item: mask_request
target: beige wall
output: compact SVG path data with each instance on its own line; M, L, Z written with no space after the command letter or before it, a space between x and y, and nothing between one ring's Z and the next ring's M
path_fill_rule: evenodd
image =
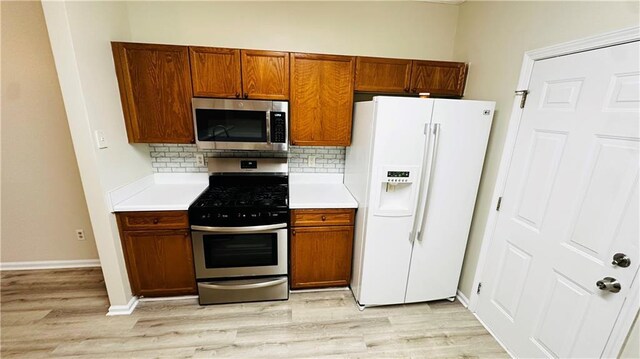
M472 1L463 3L460 8L454 54L457 60L469 62L470 67L465 94L465 98L497 101L497 106L482 179L461 278L460 289L466 296L470 296L486 222L490 208L492 195L509 120L510 113L524 52L555 44L639 24L639 2L480 2Z
M98 259L92 230L72 143L42 9L40 2L1 2L1 56L2 80L1 100L2 134L1 150L3 155L2 168L2 226L0 248L0 259L1 263L28 261ZM84 229L87 239L79 242L75 236L75 229Z
M128 2L132 39L141 42L147 42L280 50L342 54L451 60L453 48L458 10L458 6L413 1L375 2L196 2L181 1L150 2Z

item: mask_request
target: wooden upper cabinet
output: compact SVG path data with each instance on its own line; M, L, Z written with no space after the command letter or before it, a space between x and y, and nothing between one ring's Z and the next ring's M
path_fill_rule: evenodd
M195 47L191 46L189 49L189 54L191 62L191 74L193 85L193 92L195 96L207 97L230 98L240 98L242 94L240 50L235 49L204 47Z
M410 89L411 71L412 61L403 59L378 58L368 57L357 57L356 64L355 87L355 91L368 92L397 93L408 93Z
M296 145L321 146L350 146L351 136L355 61L354 57L344 56L292 53L291 58L290 129L291 144Z
M426 61L413 61L413 65L411 79L411 92L417 93L424 92L428 92L434 95L442 95L456 97L463 97L467 68L466 63L452 62Z
M190 143L194 141L194 136L191 103L192 95L187 46L176 46L113 42L112 47L129 143Z
M289 53L285 52L250 50L241 50L242 72L242 85L244 98L271 100L289 100Z

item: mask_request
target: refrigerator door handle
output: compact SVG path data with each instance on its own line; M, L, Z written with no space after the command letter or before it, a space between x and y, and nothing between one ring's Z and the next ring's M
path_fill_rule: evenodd
M433 135L433 139L431 149L431 154L429 164L428 174L423 182L424 188L424 195L420 205L422 209L416 233L416 237L417 241L421 241L422 239L424 223L426 219L428 211L428 203L429 199L432 180L432 176L434 171L434 165L437 159L437 154L439 141L440 129L440 123L433 123L431 129Z
M425 201L426 191L426 187L424 184L424 179L428 175L427 168L428 167L430 158L432 157L433 151L432 147L434 142L433 137L433 125L430 123L426 123L424 133L426 137L423 153L423 157L421 167L420 184L418 192L418 198L416 202L416 206L413 225L412 226L410 241L413 242L417 237L421 227L422 217L424 208L423 204Z

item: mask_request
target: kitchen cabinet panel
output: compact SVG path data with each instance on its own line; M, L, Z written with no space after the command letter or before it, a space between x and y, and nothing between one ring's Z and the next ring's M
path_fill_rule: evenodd
M241 50L242 70L242 77L243 97L253 99L278 100L289 100L289 53L285 52L250 50Z
M190 46L189 53L191 64L191 74L193 86L193 92L195 96L204 97L229 98L240 98L242 92L240 50L236 49L205 47L196 47Z
M188 229L189 225L187 212L181 211L150 211L148 212L125 212L120 214L120 223L123 230L138 230L161 229Z
M127 269L132 289L134 295L151 297L156 296L189 295L197 293L193 261L192 245L188 223L187 211L159 211L157 212L121 212L116 214Z
M436 96L440 96L463 97L467 71L467 66L465 63L453 62L427 61L413 61L411 80L411 92L415 93L426 92Z
M194 273L190 234L189 230L158 230L154 231L125 231L123 240L125 246L128 269L134 295L151 296L161 296L194 294L197 292Z
M326 226L322 227L293 227L291 234L291 289L328 287L349 285L351 274L351 261L353 241L353 226Z
M346 56L293 53L291 57L290 129L291 144L305 146L349 146L351 141L352 114L354 85L355 57Z
M354 209L295 209L291 211L291 224L293 227L304 226L317 226L334 225L348 226L354 224L355 213Z
M192 143L194 139L191 105L192 98L188 51L186 46L177 46L128 43L112 42L112 49L129 143Z
M395 93L410 93L410 86L412 61L404 59L379 58L369 57L357 57L356 64L355 87L355 91L368 92Z

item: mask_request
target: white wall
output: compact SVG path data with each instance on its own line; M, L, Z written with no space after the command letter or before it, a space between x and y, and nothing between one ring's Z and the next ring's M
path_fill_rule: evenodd
M457 60L470 62L465 97L469 99L497 100L497 105L482 178L461 277L460 289L466 296L470 296L486 222L491 204L491 200L503 147L523 56L526 51L639 24L639 2L585 2L581 1L549 2L519 2L466 1L460 7L454 55Z
M1 66L3 71L1 96L2 136L2 203L1 261L4 265L10 262L97 259L98 255L74 152L41 4L39 1L14 1L1 3ZM86 238L83 242L76 239L75 229L84 229Z
M95 237L111 305L126 305L132 297L114 216L108 211L105 192L152 173L147 145L129 145L127 141L110 44L111 40L129 40L130 36L126 4L119 2L61 2L45 1L43 6L71 132ZM93 132L96 128L105 131L109 148L98 150L93 144Z
M452 57L458 10L458 6L414 1L368 2L254 2L173 1L154 2L128 2L132 39L139 42L163 43L308 52L448 60Z

